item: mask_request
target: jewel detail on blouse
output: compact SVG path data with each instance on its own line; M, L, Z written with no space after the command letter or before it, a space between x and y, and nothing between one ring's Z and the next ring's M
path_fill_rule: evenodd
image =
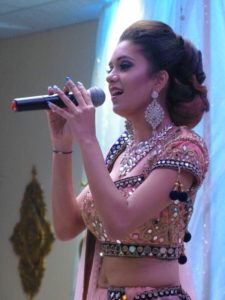
M206 147L203 140L191 130L186 127L175 127L166 134L165 139L161 140L146 156L144 163L140 169L136 172L136 176L128 177L115 181L115 185L123 197L123 201L129 202L129 198L140 186L154 169L163 167L167 168L182 169L186 170L192 174L196 180L196 185L190 191L187 202L181 202L177 200L171 201L166 208L162 210L159 214L153 217L143 220L143 223L120 241L113 240L107 233L95 206L95 203L89 189L81 204L82 216L87 227L95 236L101 242L133 244L138 244L157 245L161 247L165 247L169 246L174 247L182 245L184 236L193 211L193 205L191 198L196 192L203 180L208 167L208 155ZM128 133L125 132L111 148L106 158L106 163L110 172L116 159L125 148L128 137Z
M120 173L121 177L127 175L127 173L131 171L138 163L141 159L145 157L156 145L156 144L164 139L168 131L172 129L174 125L170 124L164 127L158 134L154 135L147 140L148 141L141 141L143 142L136 143L131 135L128 135L127 144L126 148L123 154L123 157L120 163ZM157 154L156 149L152 155Z

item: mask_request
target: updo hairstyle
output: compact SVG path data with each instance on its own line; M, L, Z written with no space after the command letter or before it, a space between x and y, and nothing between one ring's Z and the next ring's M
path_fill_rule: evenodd
M203 69L201 52L197 50L191 42L181 36L175 34L173 30L167 25L158 21L151 21L148 20L136 22L126 29L121 36L119 42L126 40L128 40L140 46L140 50L143 55L150 63L153 69L150 73L154 73L163 70L167 71L169 76L169 83L167 93L166 104L171 118L175 125L184 125L191 128L197 125L200 121L204 112L209 111L209 103L207 97L207 88L202 84L206 77Z

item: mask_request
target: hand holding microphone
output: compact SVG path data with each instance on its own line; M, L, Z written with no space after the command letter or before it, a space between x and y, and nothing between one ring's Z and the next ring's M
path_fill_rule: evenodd
M68 144L71 146L71 140L77 140L75 131L81 132L76 135L85 135L87 131L83 129L89 127L89 133L94 134L94 129L95 127L93 119L90 115L84 113L84 108L91 105L97 107L103 104L105 100L105 94L103 90L97 87L92 87L86 91L85 87L80 83L74 84L72 80L68 77L66 77L67 82L64 89L64 92L56 86L49 89L49 94L47 95L36 96L21 98L16 98L12 100L11 107L14 112L18 112L40 110L47 110L50 131L53 148L65 149L65 145ZM82 119L71 122L72 116L77 115L78 111L83 115ZM79 110L75 109L79 107Z
M49 89L49 93L55 92L54 96L57 96L62 102L60 107L51 100L47 104L50 109L48 116L52 141L54 146L57 144L57 150L63 148L66 141L71 140L81 143L89 141L96 138L95 125L95 110L94 106L98 106L104 102L105 96L104 92L97 88L86 90L84 86L78 81L75 85L70 78L67 78L67 82L63 92L59 87L53 85L53 89ZM68 97L68 92L70 92L69 95L71 95L72 99ZM92 90L95 90L94 94L93 95ZM61 108L65 107L66 109ZM59 149L58 144L60 147Z
M21 98L16 98L12 100L11 107L14 112L27 111L38 110L42 110L49 109L48 101L60 107L65 107L65 103L61 100L57 94L53 94L55 95L46 95L36 96ZM105 94L103 90L97 87L91 87L88 91L94 106L97 107L103 104L105 100ZM74 96L72 92L68 92L70 93L66 93L67 97L76 105L78 105L77 101Z

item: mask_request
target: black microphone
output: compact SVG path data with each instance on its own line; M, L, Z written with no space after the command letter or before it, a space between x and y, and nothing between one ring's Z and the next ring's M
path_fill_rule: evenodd
M16 98L12 101L11 106L13 111L17 112L22 111L27 111L36 110L49 109L48 102L49 101L56 105L60 107L65 107L65 105L63 101L59 98L58 94L55 94L51 95L46 95L29 97L21 98ZM94 106L97 107L103 104L105 100L105 94L103 90L97 87L91 87L88 91ZM72 102L76 105L78 105L77 100L76 100L71 92L67 93L66 94Z

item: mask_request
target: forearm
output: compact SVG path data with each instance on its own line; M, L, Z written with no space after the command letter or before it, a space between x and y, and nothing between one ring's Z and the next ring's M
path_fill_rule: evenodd
M99 145L97 139L92 139L81 144L81 151L83 158L84 165L90 189L98 212L103 222L107 232L112 236L114 235L114 231L123 233L124 220L123 216L128 212L128 208L127 203L122 196L115 186L113 180L112 180L105 164L103 156ZM116 221L117 228L115 228L115 223Z
M72 154L53 154L52 171L52 202L53 220L56 233L59 239L64 240L70 239L74 237L80 233L83 229L83 223L81 218L80 211L76 198L73 182L72 167Z
M177 177L177 171L172 169L156 169L145 181L128 199L125 199L118 189L116 188L114 183L110 176L106 167L104 161L98 142L95 140L87 141L81 145L81 150L83 157L84 164L91 192L99 215L109 236L114 239L120 240L126 236L136 228L144 222L142 221L157 216L170 202L169 193L173 187Z

